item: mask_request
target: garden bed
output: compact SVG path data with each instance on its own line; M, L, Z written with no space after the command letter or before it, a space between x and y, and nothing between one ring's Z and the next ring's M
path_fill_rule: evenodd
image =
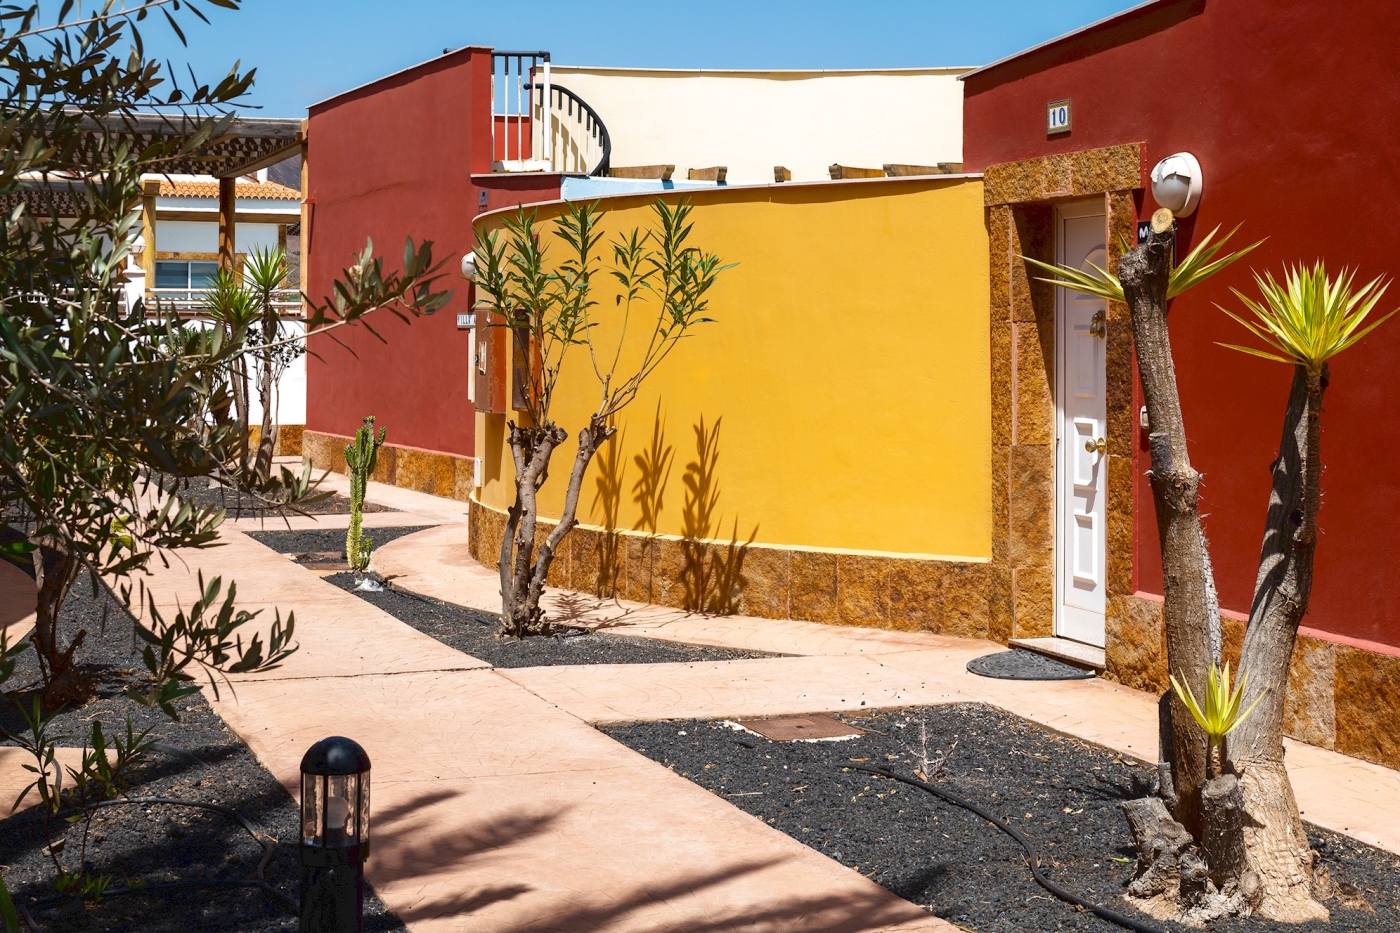
M279 553L291 556L295 559L306 556L315 561L326 555L336 554L344 561L347 529L278 530L247 532L248 536ZM369 538L376 549L400 537L420 531L433 526L396 526L392 527L362 528L362 536Z
M381 593L355 590L355 576L349 572L329 576L324 579L370 602L406 624L455 649L502 668L567 665L669 663L692 663L773 657L766 653L678 643L643 637L613 635L572 628L554 636L519 639L497 639L500 622L497 614L468 609L387 587Z
M915 788L853 769L851 765L885 766L910 777L918 766L921 718L926 724L930 758L951 751L937 779L940 787L990 810L1026 835L1039 850L1048 877L1078 895L1166 930L1187 930L1134 912L1123 899L1136 857L1119 804L1143 794L1153 775L1148 767L1109 750L1061 735L988 706L954 706L838 715L867 733L847 741L776 743L718 721L676 721L603 727L608 735L730 801L734 805L940 917L977 933L1049 933L1053 931L1111 932L1121 928L1055 898L1033 881L1020 846L986 821ZM1217 923L1210 929L1235 933L1344 933L1400 929L1400 857L1310 825L1310 838L1337 880L1357 887L1377 912L1341 909L1334 900L1330 924L1274 924L1255 919Z
M382 592L355 590L356 577L348 571L323 578L369 602L408 625L453 648L501 668L566 665L701 662L774 657L769 653L685 644L635 636L619 636L572 628L556 636L520 640L496 638L500 623L498 614L469 609L392 588L392 580ZM344 552L345 531L255 532L249 536L277 551L291 555L310 555ZM421 529L412 526L364 529L376 546Z
M348 497L334 493L318 501L294 507L271 506L260 500L213 482L204 476L179 481L175 490L179 497L195 505L204 506L212 505L225 509L230 518L308 514L340 515L351 513L351 503ZM397 509L365 501L362 512L393 512ZM162 486L168 490L173 486L168 476Z
M296 900L300 875L297 804L198 694L178 702L179 723L127 699L122 692L144 668L133 648L133 619L105 590L95 596L83 580L68 599L61 616L65 639L82 627L89 631L79 654L82 669L96 681L97 697L88 704L58 713L52 730L72 737L58 744L79 747L93 717L101 720L109 732L123 726L128 715L138 730L150 726L162 745L133 776L130 797L168 797L219 804L232 809L279 842L264 874L276 889ZM93 871L113 876L113 888L138 883L253 879L263 850L243 828L224 815L198 809L155 805L104 808L98 815L88 853ZM297 929L296 910L256 887L201 887L110 897L85 911L69 906L69 914L54 916L64 905L37 907L32 912L46 931L139 931L143 933L290 931ZM42 851L46 844L40 808L34 807L0 821L0 859L6 882L18 902L29 904L54 896L55 867ZM11 731L24 730L12 699L28 702L37 677L33 651L26 651L0 705L0 725ZM366 901L365 931L406 931L404 925L370 892ZM62 854L74 868L82 824L70 826L57 818L52 831L67 838ZM3 800L0 813L8 813L12 800ZM0 744L16 744L0 735Z

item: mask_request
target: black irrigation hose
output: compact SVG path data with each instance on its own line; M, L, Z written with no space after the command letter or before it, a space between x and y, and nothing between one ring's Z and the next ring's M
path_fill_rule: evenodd
M904 777L884 768L849 764L840 767L866 772L924 790L944 801L969 811L986 820L1013 838L1025 851L1030 869L1037 883L1059 899L1086 909L1102 919L1139 933L1163 933L1159 928L1094 903L1063 888L1043 875L1040 869L1039 856L1031 842L1019 831L976 804L929 783L914 778Z
M257 841L264 851L263 856L257 867L255 879L231 879L170 882L104 890L103 897L110 897L182 888L201 887L258 886L295 910L300 906L298 902L279 891L266 880L264 871L274 852L276 842L257 830L245 817L230 808L210 803L159 797L142 797L100 801L94 807L159 804L205 809L222 814L236 821ZM66 901L71 898L60 896L34 902L36 908Z

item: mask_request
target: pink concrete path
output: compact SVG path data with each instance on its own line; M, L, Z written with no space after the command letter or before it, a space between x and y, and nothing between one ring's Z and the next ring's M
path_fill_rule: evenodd
M373 852L367 875L379 894L415 933L518 931L652 933L778 933L784 931L951 933L950 926L593 729L587 722L484 664L436 642L229 528L222 547L190 553L146 581L163 613L197 596L196 573L238 580L243 605L295 612L301 650L277 671L235 679L211 699L217 712L295 796L300 758L309 744L331 733L359 739L373 759Z
M1151 762L1157 755L1156 697L1100 679L1064 682L1017 682L986 679L967 673L964 665L972 658L1003 648L990 642L784 620L703 616L672 609L553 590L546 603L557 615L604 627L611 633L776 652L790 657L700 664L621 665L529 668L498 672L554 706L592 723L679 718L722 718L974 701L989 703L1051 728ZM1400 854L1400 772L1287 739L1288 768L1302 810L1307 820ZM497 575L468 557L465 527L445 525L397 539L374 553L375 569L394 578L394 586L470 608L499 611Z

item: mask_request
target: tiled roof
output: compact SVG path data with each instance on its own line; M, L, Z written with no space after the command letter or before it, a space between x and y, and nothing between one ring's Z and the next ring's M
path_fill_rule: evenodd
M271 182L251 182L237 181L235 187L235 198L242 199L300 200L302 196L298 190ZM159 196L167 197L218 198L218 181L205 181L173 180L163 178L160 182Z

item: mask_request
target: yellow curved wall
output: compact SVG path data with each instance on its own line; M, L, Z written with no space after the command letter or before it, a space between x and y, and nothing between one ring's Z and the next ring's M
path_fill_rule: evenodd
M619 418L620 435L596 457L584 486L578 519L588 525L762 545L971 560L989 559L991 550L990 373L987 236L980 179L882 181L686 191L695 207L692 242L738 265L723 274L711 294L711 322L684 339ZM513 470L501 415L478 414L477 453L483 460L482 503L504 509L513 497ZM572 434L598 403L597 383L584 348L575 348L565 365L555 401L555 420ZM651 223L653 196L607 198L604 230L612 233ZM540 503L543 516L558 516L574 448L571 441L557 452ZM610 277L598 276L603 323L594 332L603 346L616 337ZM644 516L644 474L664 480L653 529ZM669 448L669 473L642 467ZM500 213L478 220L478 232L500 224ZM538 207L541 222L558 215L558 204Z

